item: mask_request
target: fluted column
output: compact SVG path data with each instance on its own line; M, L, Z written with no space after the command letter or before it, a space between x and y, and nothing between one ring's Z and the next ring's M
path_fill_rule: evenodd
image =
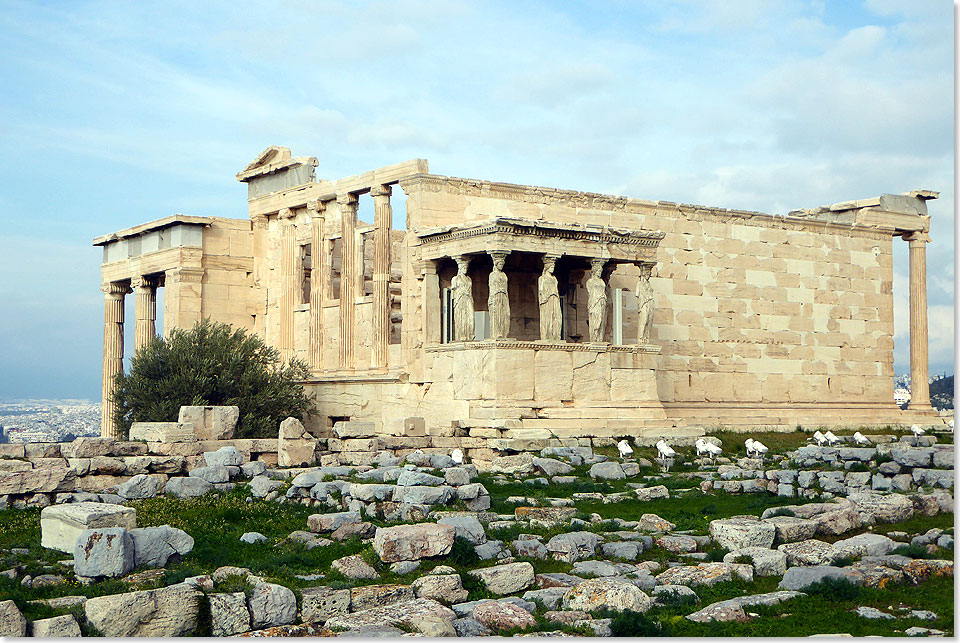
M910 409L931 409L929 393L929 370L926 271L926 245L930 240L929 234L922 232L916 232L904 235L909 244L909 281L910 333L911 390Z
M156 337L156 281L142 277L131 280L135 296L135 326L134 345L135 353L148 344Z
M340 328L339 365L341 369L354 369L356 365L354 341L355 333L355 304L357 296L356 253L356 241L355 236L357 217L357 197L349 193L337 195L337 200L341 217L341 266L340 289Z
M278 304L278 317L279 317L277 346L286 360L292 357L294 350L294 308L296 304L296 277L297 273L296 262L297 257L295 227L292 220L293 214L290 209L284 209L279 212L280 226L280 290Z
M390 202L391 188L387 184L371 188L370 193L374 200L375 218L373 275L373 339L371 368L387 369L390 334L390 310L389 277L391 261L391 245L390 234L392 223L392 210Z
M130 290L124 283L108 283L100 287L105 296L104 305L104 340L102 378L101 437L118 437L114 421L113 385L116 374L123 371L124 307L124 296Z
M308 204L308 210L311 215L311 249L310 296L310 365L315 369L321 369L323 365L322 353L323 349L323 307L325 276L323 272L326 263L320 259L325 248L324 229L325 225L323 203L318 201Z

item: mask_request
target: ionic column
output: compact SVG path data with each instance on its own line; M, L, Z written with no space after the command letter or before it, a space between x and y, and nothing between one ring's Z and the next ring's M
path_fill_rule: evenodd
M382 369L388 367L388 357L390 333L390 310L389 279L391 260L391 246L390 233L392 222L392 210L390 202L391 188L387 184L371 188L370 193L374 200L375 216L373 275L373 341L371 367Z
M115 375L123 371L124 296L129 290L126 285L114 282L102 285L101 290L105 294L104 307L104 340L102 378L101 436L119 438L114 421L115 405L113 401L113 389Z
M277 346L286 360L293 356L294 342L294 309L296 302L296 277L297 273L296 262L296 246L295 227L292 220L293 214L289 208L282 209L278 216L280 220L280 294L278 304L278 314L279 318Z
M141 277L132 280L132 285L135 295L135 324L134 347L136 353L156 337L156 281Z
M340 289L340 328L339 365L341 369L354 369L356 365L354 344L355 304L357 296L356 253L356 241L355 237L357 210L357 197L349 193L337 195L337 200L341 216L341 266Z
M926 245L930 240L929 234L922 232L916 232L903 235L909 244L909 280L910 330L911 396L908 409L931 409L929 394L929 365L926 278Z
M454 315L454 340L460 342L474 341L475 336L474 329L474 310L472 288L472 279L468 273L470 260L469 256L461 255L454 258L459 269L452 281Z
M308 210L311 214L311 231L310 314L310 365L316 369L322 369L323 335L323 307L325 276L323 272L327 262L320 260L325 248L324 230L325 222L323 214L324 207L322 202L318 201L308 204Z
M427 345L439 344L442 338L441 323L441 299L439 281L436 262L432 260L425 260L422 264L421 268L423 276L422 289L422 299L421 308L423 312L423 326L424 340Z

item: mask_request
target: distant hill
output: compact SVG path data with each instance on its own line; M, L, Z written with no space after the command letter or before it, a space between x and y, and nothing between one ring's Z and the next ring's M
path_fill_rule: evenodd
M930 385L930 393L931 403L937 410L954 409L954 375L934 380Z

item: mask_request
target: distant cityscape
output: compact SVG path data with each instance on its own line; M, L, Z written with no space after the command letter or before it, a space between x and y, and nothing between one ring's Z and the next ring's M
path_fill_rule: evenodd
M0 442L18 443L37 442L59 442L70 441L77 437L100 435L100 403L81 399L16 399L0 401ZM954 409L953 376L944 374L931 376L931 402L935 408L941 410ZM895 377L895 402L903 408L910 401L910 374L906 373Z
M0 441L12 443L43 442L57 442L70 441L77 437L100 435L100 403L79 399L18 399L12 400L0 401Z

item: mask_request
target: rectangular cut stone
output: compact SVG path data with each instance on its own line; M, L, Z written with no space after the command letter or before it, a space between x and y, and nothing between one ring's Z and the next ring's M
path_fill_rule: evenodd
M224 440L232 438L239 418L239 408L235 406L181 406L177 422L193 424L193 432L199 440Z
M350 438L371 438L376 436L376 424L372 422L348 421L342 421L336 423L333 428L333 432L336 437L341 439Z
M129 440L142 440L148 442L162 442L166 443L181 442L196 442L197 438L191 423L171 422L136 422L131 425L129 433Z
M106 527L123 527L129 529L136 529L136 510L130 507L105 503L85 502L48 506L41 511L41 546L72 554L77 537L86 529Z

